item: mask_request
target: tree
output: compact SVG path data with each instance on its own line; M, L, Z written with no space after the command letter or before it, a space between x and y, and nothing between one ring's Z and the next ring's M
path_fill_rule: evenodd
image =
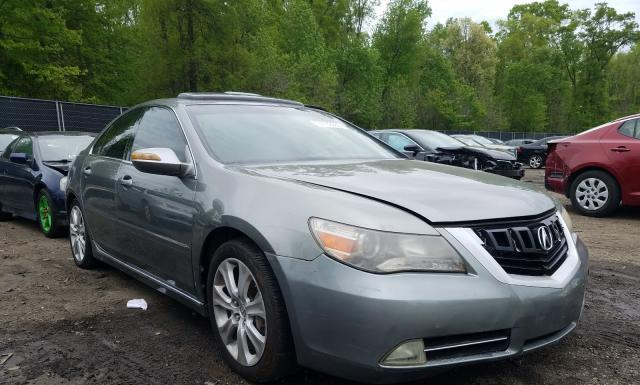
M413 126L416 121L415 101L417 88L415 86L419 81L425 33L426 19L432 14L426 0L393 0L389 4L386 12L373 37L373 45L379 52L382 65L382 113L381 126L386 127L394 127Z

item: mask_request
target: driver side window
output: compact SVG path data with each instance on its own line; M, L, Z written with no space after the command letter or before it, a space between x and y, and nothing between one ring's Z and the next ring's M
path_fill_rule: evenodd
M31 138L27 137L21 137L17 142L13 150L11 151L14 153L23 153L27 155L27 158L32 158L33 156L33 144Z
M389 133L387 143L392 147L398 151L403 152L404 150L405 152L404 147L408 145L416 145L416 143L411 140L403 135L402 135L395 133Z
M173 111L163 107L151 107L144 112L137 129L131 150L131 152L147 148L168 148L174 151L180 162L187 163L191 162L187 146L187 142Z

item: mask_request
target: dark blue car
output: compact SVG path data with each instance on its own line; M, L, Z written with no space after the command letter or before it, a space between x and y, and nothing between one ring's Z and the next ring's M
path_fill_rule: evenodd
M66 176L69 166L77 154L89 145L94 138L94 134L81 132L48 132L32 133L1 130L0 135L0 142L4 143L11 139L9 144L0 149L0 219L8 219L15 215L37 221L43 233L48 237L56 237L64 234L67 226L67 220L64 196L64 192L60 190L61 179Z

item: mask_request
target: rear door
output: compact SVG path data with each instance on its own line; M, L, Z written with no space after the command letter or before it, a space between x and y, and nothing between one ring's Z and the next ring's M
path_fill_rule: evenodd
M15 138L6 148L2 149L5 151L0 155L0 206L4 204L7 208L8 192L6 187L8 182L7 170L9 165L10 159L10 155L17 141Z
M22 164L9 161L5 165L5 187L6 206L12 209L12 211L20 215L28 218L35 219L35 199L34 195L35 173L34 167L37 167L34 159L33 142L32 138L27 136L22 136L16 143L12 151L14 153L24 153L27 157L27 164Z
M81 168L82 176L82 199L86 220L93 240L98 246L112 255L121 248L117 231L120 226L116 212L116 187L118 171L127 158L136 125L141 114L141 109L135 109L127 112L116 120L107 128L96 142Z
M135 264L171 285L188 292L193 292L193 271L191 261L192 228L196 209L194 201L196 188L196 179L192 177L183 178L145 173L138 170L129 162L122 165L118 173L117 194L117 215L122 226L118 229L121 249L118 250L120 254L125 254L128 262ZM184 163L193 163L186 139L174 112L170 108L160 107L150 107L144 113L137 128L131 151L149 148L168 148L174 151L180 161Z
M601 145L604 151L608 156L612 166L618 174L623 194L623 201L628 204L640 204L640 168L640 119L629 120L608 131L601 140Z

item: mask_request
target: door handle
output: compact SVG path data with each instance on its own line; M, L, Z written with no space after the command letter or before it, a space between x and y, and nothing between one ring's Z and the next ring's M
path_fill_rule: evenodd
M133 180L129 175L125 176L120 180L120 184L124 186L132 186L133 184Z
M630 149L624 146L619 146L615 148L611 148L611 151L616 152L629 152L630 150Z
M90 166L86 166L88 167L85 167L83 171L84 175L89 175L93 172L92 171Z

